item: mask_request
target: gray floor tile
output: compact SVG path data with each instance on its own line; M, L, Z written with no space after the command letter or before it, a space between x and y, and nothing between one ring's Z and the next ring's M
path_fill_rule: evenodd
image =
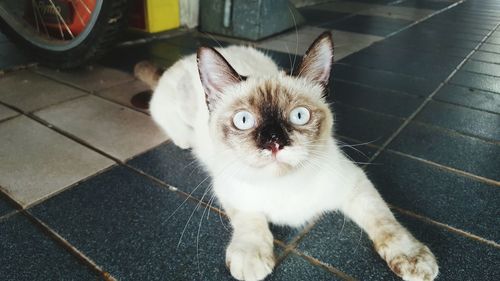
M500 45L484 43L480 48L481 51L496 53L500 54Z
M101 96L107 99L112 100L118 103L135 109L144 112L148 112L149 103L149 99L146 97L150 97L151 91L150 87L144 83L138 80L135 80L128 82L111 87L97 92L97 95ZM144 96L146 98L141 101L140 97ZM136 95L143 93L142 95L138 96Z
M470 60L462 66L462 69L473 72L489 75L496 76L500 77L500 64L489 63L478 61Z
M500 64L500 54L490 53L491 52L476 51L471 57L472 60L484 61L484 62Z
M349 275L360 280L400 280L387 266L374 250L372 244L365 233L352 222L348 220L344 222L342 215L335 215L329 214L324 220L319 222L301 242L297 248L301 251L307 253L325 263L330 264ZM416 238L427 244L436 256L440 267L439 280L475 280L479 277L484 280L497 280L500 276L500 269L496 265L500 257L500 251L493 247L425 223L401 214L395 214L399 221L410 230Z
M133 75L113 69L100 66L89 66L84 68L72 70L57 70L41 67L36 70L37 72L55 79L75 86L88 91L94 92L120 84L134 79Z
M466 108L460 106L432 101L424 107L420 113L416 116L415 121L423 122L464 133L477 136L494 141L500 141L500 132L499 128L500 120L500 115L492 113Z
M86 94L85 92L47 78L27 70L23 71L18 71L8 75L0 79L0 100L6 103L16 107L24 111L34 111L60 102L78 97Z
M463 86L470 87L481 90L489 91L497 93L500 93L500 77L489 76L470 72L462 71L458 71L452 78L450 81L451 83Z
M184 200L181 196L124 167L117 167L85 182L31 209L32 214L40 218L77 248L92 259L105 270L120 280L232 280L225 266L225 248L230 236L230 230L225 228L229 224L213 212L208 217L204 207L196 208L196 204L189 200L174 213Z
M0 217L1 217L15 210L14 207L8 200L5 196L4 194L0 193Z
M93 146L121 160L125 160L149 149L165 141L166 137L154 123L150 117L144 114L94 96L87 96L44 109L44 110L34 113L41 118L63 130L81 139Z
M452 103L466 106L481 110L484 110L500 114L500 95L494 93L448 84L441 88L438 92L433 98L433 99Z
M22 116L0 123L0 178L0 186L13 198L21 204L25 206L45 198L113 164L111 160L104 157L26 117Z
M500 224L498 207L500 203L500 197L496 186L486 184L424 163L404 156L386 152L382 154L373 161L377 164L367 166L368 173L383 197L390 204L430 218L437 221L493 241L500 244L500 228L494 226Z
M377 5L362 3L338 1L334 1L329 3L317 5L318 6L314 6L314 8L322 10L327 10L348 13L357 13L378 7Z
M500 181L500 161L500 146L479 139L445 131L439 128L431 127L415 123L410 123L388 147L388 148L418 157L460 170L487 178Z
M434 10L426 9L420 9L408 7L390 6L383 6L379 6L373 7L367 10L363 10L358 13L362 15L378 16L390 18L401 19L416 21L421 19L435 12Z
M7 107L0 104L0 121L13 117L19 114L19 113Z
M210 186L211 180L200 163L195 158L189 150L182 150L170 141L130 160L126 163L173 186L186 193L192 193L193 196L201 199ZM208 202L209 194L202 199Z
M273 274L266 278L266 281L289 280L297 280L332 281L336 281L345 280L338 276L333 273L326 270L317 265L313 265L301 257L295 254L291 254L286 257L284 261L274 270Z
M2 276L2 280L41 280L80 280L84 281L91 280L100 280L99 276L84 265L63 248L43 233L26 218L19 214L17 214L7 220L0 223L0 265L0 276Z

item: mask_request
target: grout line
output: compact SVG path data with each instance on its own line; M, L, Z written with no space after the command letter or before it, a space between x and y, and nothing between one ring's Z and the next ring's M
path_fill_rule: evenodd
M489 93L497 95L500 95L500 93L498 92L493 91L485 89L481 89L476 87L471 86L457 83L452 81L451 80L448 84L464 88L472 89ZM494 77L497 78L499 77Z
M342 279L348 281L354 281L358 280L354 278L343 272L332 265L323 262L317 259L299 251L295 249L291 249L291 253L295 254L300 257L304 259L313 265L318 266L332 273L333 273Z
M481 72L476 71L467 69L462 69L463 72L470 73L487 76L487 77L491 77L495 78L500 79L500 74L498 75ZM472 59L469 61L484 63L496 65L498 67L500 67L500 65L499 63L495 63L486 61L481 61L473 59ZM500 94L497 92L492 92L495 93ZM500 54L499 55L500 57Z
M418 95L409 93L404 91L388 88L380 87L372 85L364 84L363 82L359 82L351 80L340 78L333 78L333 82L337 81L343 83L362 87L382 92L391 94L392 95L401 95L410 98L417 99L425 97L424 95ZM335 89L335 84L334 86L334 91Z
M386 36L384 39L386 39L395 35L414 26L435 16L453 8L461 4L467 0L461 0L459 1L454 3L442 9L428 15L408 25L401 29Z
M1 216L0 217L0 223L1 223L7 220L11 217L21 212L19 211L21 210L14 210L12 211L11 211Z
M454 173L480 182L495 186L500 186L500 182L495 180L480 176L444 165L425 159L408 154L394 150L390 149L386 149L385 151L388 152L402 156L428 164L446 171Z
M42 221L33 215L28 211L21 211L24 215L44 232L57 243L65 249L72 255L76 258L86 266L103 277L107 281L115 281L118 280L109 273L103 270L103 268L97 265L98 264L78 249L65 239L59 234Z
M395 206L389 204L391 208L396 210L399 212L418 219L428 223L431 224L439 226L448 230L451 232L455 233L460 235L494 247L500 249L500 244L497 243L491 240L483 238L477 235L473 234L443 223L434 220L429 218Z
M76 84L71 83L59 78L51 76L42 72L37 71L38 67L31 70L35 74L43 77L50 80L64 85L78 90L87 93L85 94L93 96L106 101L111 102L117 105L125 107L148 116L151 115L147 112L143 111L136 108L127 104L123 104L109 98L98 95L103 91L128 83L132 82L138 79L134 78L130 80L124 81L118 84L107 87L97 90L92 90L86 89ZM55 103L45 107L31 111L32 112L38 111L57 105L84 97L85 95L82 95L77 97ZM121 71L115 68L99 65L100 66L106 68Z
M392 153L415 160L421 162L425 163L434 167L444 170L453 174L462 176L490 185L496 186L500 186L500 182L495 180L484 177L474 174L458 169L435 162L422 158L409 154L391 149L387 149L383 151L385 152ZM359 143L363 143L362 141L349 137L341 135L338 135L338 138L344 139L353 142L355 144ZM380 149L381 146L372 143L368 143L366 146L377 149Z
M411 123L420 125L428 128L432 128L434 130L440 131L448 135L450 135L456 137L462 137L473 138L473 139L488 143L489 144L497 146L500 146L500 140L496 140L487 138L483 136L481 136L466 132L456 130L456 129L446 127L431 123L429 123L417 120L412 120Z
M500 115L500 112L497 112L486 109L483 109L481 108L468 105L466 105L451 101L442 99L438 99L434 98L433 101L445 104L453 105L465 108L482 112L485 112L497 115ZM472 92L471 94L473 94Z
M447 77L444 81L439 84L438 86L424 101L403 123L383 144L381 148L370 158L370 161L376 158L399 134L420 112L432 99L435 94L445 85L447 84L458 71L466 62L480 47L487 39L489 35L493 33L500 24L497 24L496 28L492 29L483 39L455 68Z

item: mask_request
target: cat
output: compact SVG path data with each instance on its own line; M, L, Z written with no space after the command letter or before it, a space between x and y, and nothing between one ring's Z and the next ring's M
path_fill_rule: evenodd
M134 70L138 78L150 84L154 91L150 104L151 117L178 147L191 150L213 179L213 191L229 218L233 230L231 240L226 250L226 266L236 280L262 280L271 273L275 264L273 253L273 236L267 223L300 227L328 212L340 211L360 226L374 243L375 249L393 271L404 280L434 280L438 273L437 261L429 248L414 238L395 218L362 169L347 159L337 145L333 135L333 114L325 100L333 61L333 41L330 32L325 32L313 42L295 73L290 75L281 70L269 57L252 47L234 46L215 48L202 47L194 54L181 59L160 76L151 63L139 63Z

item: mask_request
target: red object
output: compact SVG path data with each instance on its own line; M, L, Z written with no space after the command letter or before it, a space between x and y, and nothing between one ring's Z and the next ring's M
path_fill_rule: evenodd
M95 8L96 0L37 0L28 4L26 15L28 19L33 25L37 25L41 28L46 27L51 34L59 34L62 32L67 35L70 31L75 37L82 32L87 25Z

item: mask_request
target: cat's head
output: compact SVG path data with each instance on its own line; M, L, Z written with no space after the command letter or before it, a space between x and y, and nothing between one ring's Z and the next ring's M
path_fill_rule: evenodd
M236 160L256 169L266 169L281 174L285 173L321 158L322 148L330 138L333 122L332 114L325 100L333 58L333 43L330 32L326 32L319 36L309 48L295 74L289 76L283 72L271 76L255 77L242 77L233 68L214 48L199 48L198 53L198 65L200 76L206 95L206 101L210 114L210 133L224 150L234 155Z

